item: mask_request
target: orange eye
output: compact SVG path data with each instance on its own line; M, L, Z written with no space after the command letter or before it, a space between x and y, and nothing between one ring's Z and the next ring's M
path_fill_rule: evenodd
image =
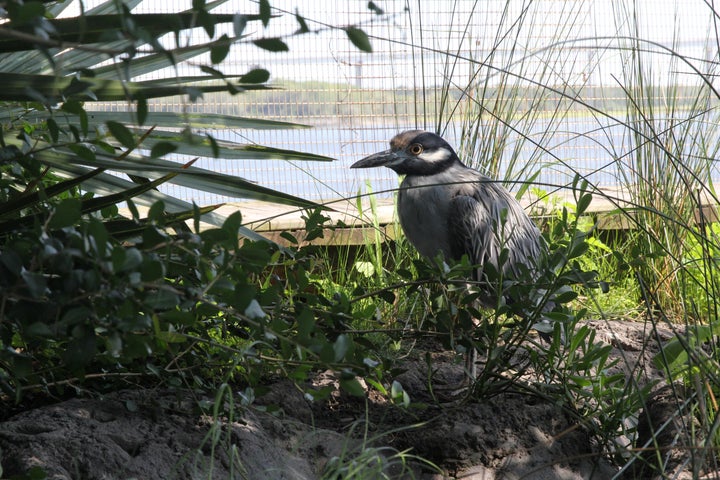
M408 149L409 152L413 155L419 155L423 152L423 148L422 145L416 143L416 144L411 145Z

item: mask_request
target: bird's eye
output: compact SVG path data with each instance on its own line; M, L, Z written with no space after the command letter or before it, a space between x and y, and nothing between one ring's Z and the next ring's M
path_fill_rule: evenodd
M423 152L423 148L422 145L416 143L416 144L411 145L408 150L413 155L419 155Z

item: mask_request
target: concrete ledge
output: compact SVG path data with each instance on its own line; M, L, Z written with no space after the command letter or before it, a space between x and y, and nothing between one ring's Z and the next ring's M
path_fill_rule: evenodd
M359 206L356 198L335 200L324 203L330 209L322 214L330 218L329 224L336 227L323 229L323 238L312 239L312 244L329 245L362 245L378 241L386 241L396 239L401 231L397 222L394 199L377 198L371 203L369 198L363 198ZM301 243L305 241L305 219L308 213L300 208L257 201L227 203L215 211L222 216L228 216L237 211L241 212L243 225L280 244L290 244L281 234L287 231ZM598 230L625 230L635 228L632 219L634 207L629 200L629 194L618 188L607 188L595 194L586 214L595 215ZM576 202L572 190L559 190L550 194L549 199L540 199L529 194L520 200L530 215L539 218L551 215L553 208L558 208L565 204L574 206ZM694 220L699 223L719 222L718 206L708 193L700 196L701 208L696 208ZM678 205L684 200L698 204L698 198L691 199L678 197Z
M377 198L375 202L374 211L368 199L363 199L359 210L356 199L343 199L324 203L334 211L324 212L331 220L331 224L335 225L341 222L343 226L324 230L324 238L313 240L313 244L338 245L360 245L376 240L378 233L381 240L391 240L397 238L400 231L395 212L394 199L385 199ZM244 225L281 244L288 242L279 235L284 231L288 231L302 242L304 238L304 216L306 212L297 208L261 202L240 202L224 205L217 213L227 215L237 210L241 212ZM607 188L593 195L593 200L585 213L595 216L598 230L620 230L633 229L632 212L634 208L626 191L618 188ZM576 201L572 190L559 190L550 194L551 201L528 195L521 199L521 203L532 216L539 217L550 215L553 205L560 206L564 204L575 205ZM717 222L720 218L718 214L718 207L708 194L701 196L702 207L696 210L695 222ZM699 201L693 198L694 204Z

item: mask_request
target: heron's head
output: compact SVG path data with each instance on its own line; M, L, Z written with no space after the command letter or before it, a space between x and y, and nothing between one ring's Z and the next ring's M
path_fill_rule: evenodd
M418 130L411 130L400 133L390 140L390 149L376 153L362 159L350 166L350 168L367 168L384 166L393 170L399 174L414 175L432 175L443 171L453 164L459 161L457 155L450 145L442 138L434 133Z

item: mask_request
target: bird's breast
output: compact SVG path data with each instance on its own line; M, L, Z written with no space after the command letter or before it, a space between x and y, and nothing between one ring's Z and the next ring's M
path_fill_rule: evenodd
M398 196L398 214L401 225L406 237L421 254L432 259L440 252L447 258L451 257L450 243L447 233L448 209L452 194L449 190L451 186L441 183L431 177L422 177L408 176L403 180Z

